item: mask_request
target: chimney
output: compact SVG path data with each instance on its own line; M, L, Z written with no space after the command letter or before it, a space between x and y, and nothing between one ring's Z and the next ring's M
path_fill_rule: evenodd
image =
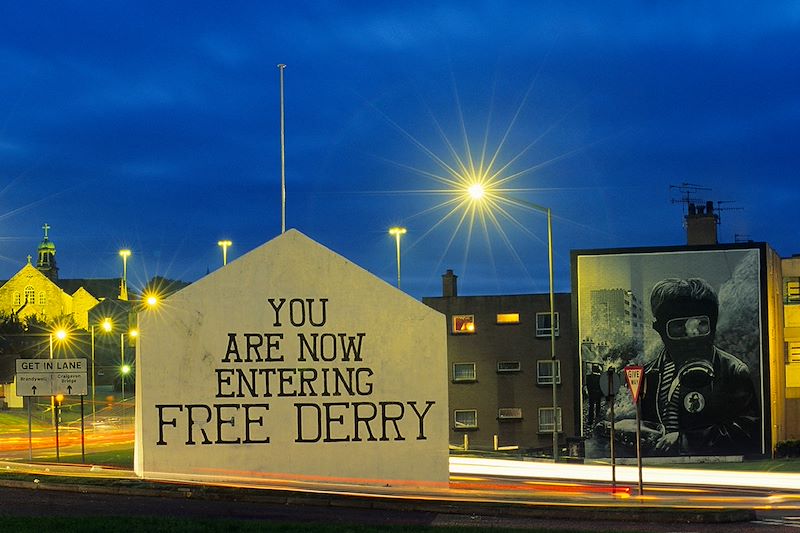
M688 245L713 245L718 244L717 234L718 216L714 211L714 206L712 201L707 201L704 206L697 206L691 202L688 207L688 213L685 218Z
M459 276L454 275L453 270L449 269L442 276L442 297L457 297L457 277Z

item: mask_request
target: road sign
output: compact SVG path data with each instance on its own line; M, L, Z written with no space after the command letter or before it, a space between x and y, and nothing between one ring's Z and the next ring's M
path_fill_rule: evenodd
M644 368L641 366L626 366L624 370L627 382L631 392L634 403L637 403L644 380Z
M88 394L86 359L17 359L16 364L17 392L18 396L52 396L60 394L67 395L84 395Z
M621 385L621 379L618 373L615 373L611 368L606 372L601 374L599 380L599 385L602 393L605 398L616 395Z

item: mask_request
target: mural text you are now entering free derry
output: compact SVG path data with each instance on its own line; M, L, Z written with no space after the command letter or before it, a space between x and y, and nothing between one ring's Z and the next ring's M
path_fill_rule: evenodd
M158 313L141 314L137 362L135 470L142 478L171 477L196 480L258 478L277 476L296 479L344 480L383 485L393 482L447 483L448 479L448 427L446 337L445 317L293 229L167 298Z

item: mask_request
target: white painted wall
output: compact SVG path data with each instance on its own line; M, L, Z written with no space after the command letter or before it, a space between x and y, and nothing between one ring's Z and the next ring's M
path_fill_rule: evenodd
M166 472L193 477L237 478L270 475L387 484L394 480L446 483L448 476L448 421L445 317L296 231L291 230L166 299L157 311L140 313L141 334L137 352L137 402L135 470L142 477L154 477ZM353 394L324 395L323 376L348 369L361 378ZM300 334L312 344L314 336L327 347L315 362L308 353L302 362ZM357 342L361 333L360 360L344 360L340 334ZM275 344L268 355L264 345L247 360L247 335ZM257 392L238 386L240 375L256 378ZM315 324L309 322L309 304ZM264 389L265 376L271 391Z

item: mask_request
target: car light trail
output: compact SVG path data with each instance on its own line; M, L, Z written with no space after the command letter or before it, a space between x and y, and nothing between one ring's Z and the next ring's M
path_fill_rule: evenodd
M450 475L478 475L533 478L542 479L577 480L603 482L611 482L611 469L610 465L550 463L463 457L450 457ZM683 486L722 486L738 488L780 489L795 491L800 490L800 474L791 473L730 471L672 468L646 467L642 470L644 483L665 484L673 484ZM617 465L616 476L618 482L629 483L638 483L638 473L636 467Z

